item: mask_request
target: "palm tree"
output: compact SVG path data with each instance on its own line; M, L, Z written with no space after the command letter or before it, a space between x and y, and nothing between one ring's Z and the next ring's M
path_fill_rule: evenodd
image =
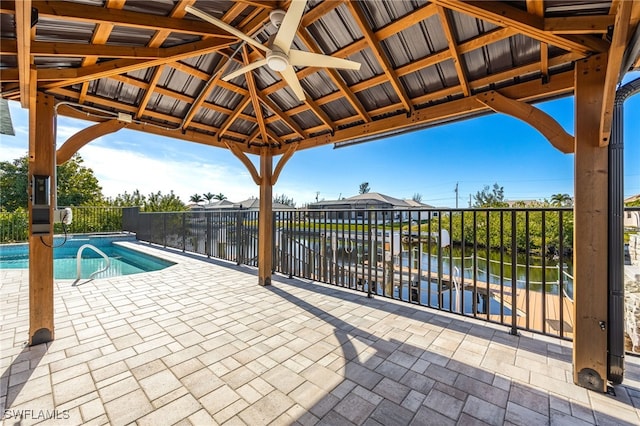
M197 204L201 203L203 200L202 196L199 194L195 194L191 196L189 201Z
M557 193L552 195L550 200L552 205L557 206L570 206L572 203L572 197L568 194Z
M215 195L214 194L213 198L220 201L227 199L227 198L223 193L219 193Z
M207 201L207 203L211 203L211 200L216 196L213 193L209 192L205 194L203 194L204 199L208 200Z
M359 189L359 194L365 194L370 192L370 187L368 182L364 182L360 184Z

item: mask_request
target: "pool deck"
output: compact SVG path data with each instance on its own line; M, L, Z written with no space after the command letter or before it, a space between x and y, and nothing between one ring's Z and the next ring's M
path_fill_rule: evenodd
M72 287L73 280L55 280L55 341L45 345L24 347L28 334L28 276L26 270L0 270L0 409L4 424L15 425L23 414L21 425L40 423L46 416L58 417L42 424L236 425L310 425L501 424L544 425L640 425L640 358L627 356L624 384L613 387L616 396L588 391L572 384L571 343L525 332L511 337L507 328L381 298L367 299L365 295L335 287L274 275L272 287L258 287L256 269L139 245L144 249L178 262L163 271L95 280Z

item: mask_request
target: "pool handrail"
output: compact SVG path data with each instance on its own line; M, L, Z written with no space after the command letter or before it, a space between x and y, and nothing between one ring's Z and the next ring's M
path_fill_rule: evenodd
M83 244L79 249L77 255L77 276L76 281L80 280L81 278L82 263L81 260L82 253L84 249L89 248L104 258L106 262L106 266L105 267L90 274L88 278L90 280L96 275L109 269L110 265L110 260L108 256L102 251L93 245L91 244Z

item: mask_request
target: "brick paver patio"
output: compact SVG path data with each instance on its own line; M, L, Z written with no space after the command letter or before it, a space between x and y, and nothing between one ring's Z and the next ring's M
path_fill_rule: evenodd
M5 424L73 424L208 425L324 424L329 425L482 424L571 425L640 424L640 360L627 357L624 385L614 387L615 395L593 393L572 384L571 343L526 333L516 338L502 327L356 293L342 289L275 275L272 287L259 287L254 269L189 256L141 245L137 246L175 260L179 263L163 271L98 280L72 286L73 280L55 281L56 340L46 345L24 347L28 334L28 277L24 270L0 270L0 333L1 355L0 404Z

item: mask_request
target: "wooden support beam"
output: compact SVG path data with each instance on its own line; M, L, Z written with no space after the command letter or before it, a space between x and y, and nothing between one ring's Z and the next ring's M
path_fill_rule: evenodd
M20 99L21 106L24 108L29 108L29 99L31 90L35 91L36 88L30 86L31 48L32 35L31 24L31 0L15 1L15 18L17 46L17 60L19 73Z
M271 284L271 278L273 266L273 200L272 171L273 157L268 147L262 147L260 157L260 171L261 177L259 203L258 238L258 279L259 285L265 286Z
M56 130L54 109L55 101L53 97L39 92L30 104L29 113L29 155L28 178L31 184L35 175L49 177L47 192L48 196L36 201L30 184L28 206L29 214L29 345L36 345L54 340L53 249L53 208L56 185L54 181L55 177L55 154ZM39 223L36 228L34 222Z
M602 96L603 98L599 133L601 146L607 146L610 138L616 88L620 78L621 68L627 42L630 19L633 2L629 1L621 1L618 6L618 10L615 16L615 24L611 44L608 55L608 60L605 65L606 69L606 79L604 84Z
M529 104L508 98L495 91L490 91L475 96L478 101L495 111L510 115L523 121L532 126L548 139L551 144L557 149L564 153L572 153L574 150L574 138L564 130L558 122L545 112Z
M600 54L577 62L575 70L575 110L574 251L574 329L573 352L574 383L594 391L607 392L607 374L608 264L608 148L600 146L600 128L602 97L605 80L607 59L606 54Z
M115 132L127 126L127 122L115 119L103 122L86 128L73 135L64 142L56 152L56 164L61 165L70 159L80 148L99 137Z

